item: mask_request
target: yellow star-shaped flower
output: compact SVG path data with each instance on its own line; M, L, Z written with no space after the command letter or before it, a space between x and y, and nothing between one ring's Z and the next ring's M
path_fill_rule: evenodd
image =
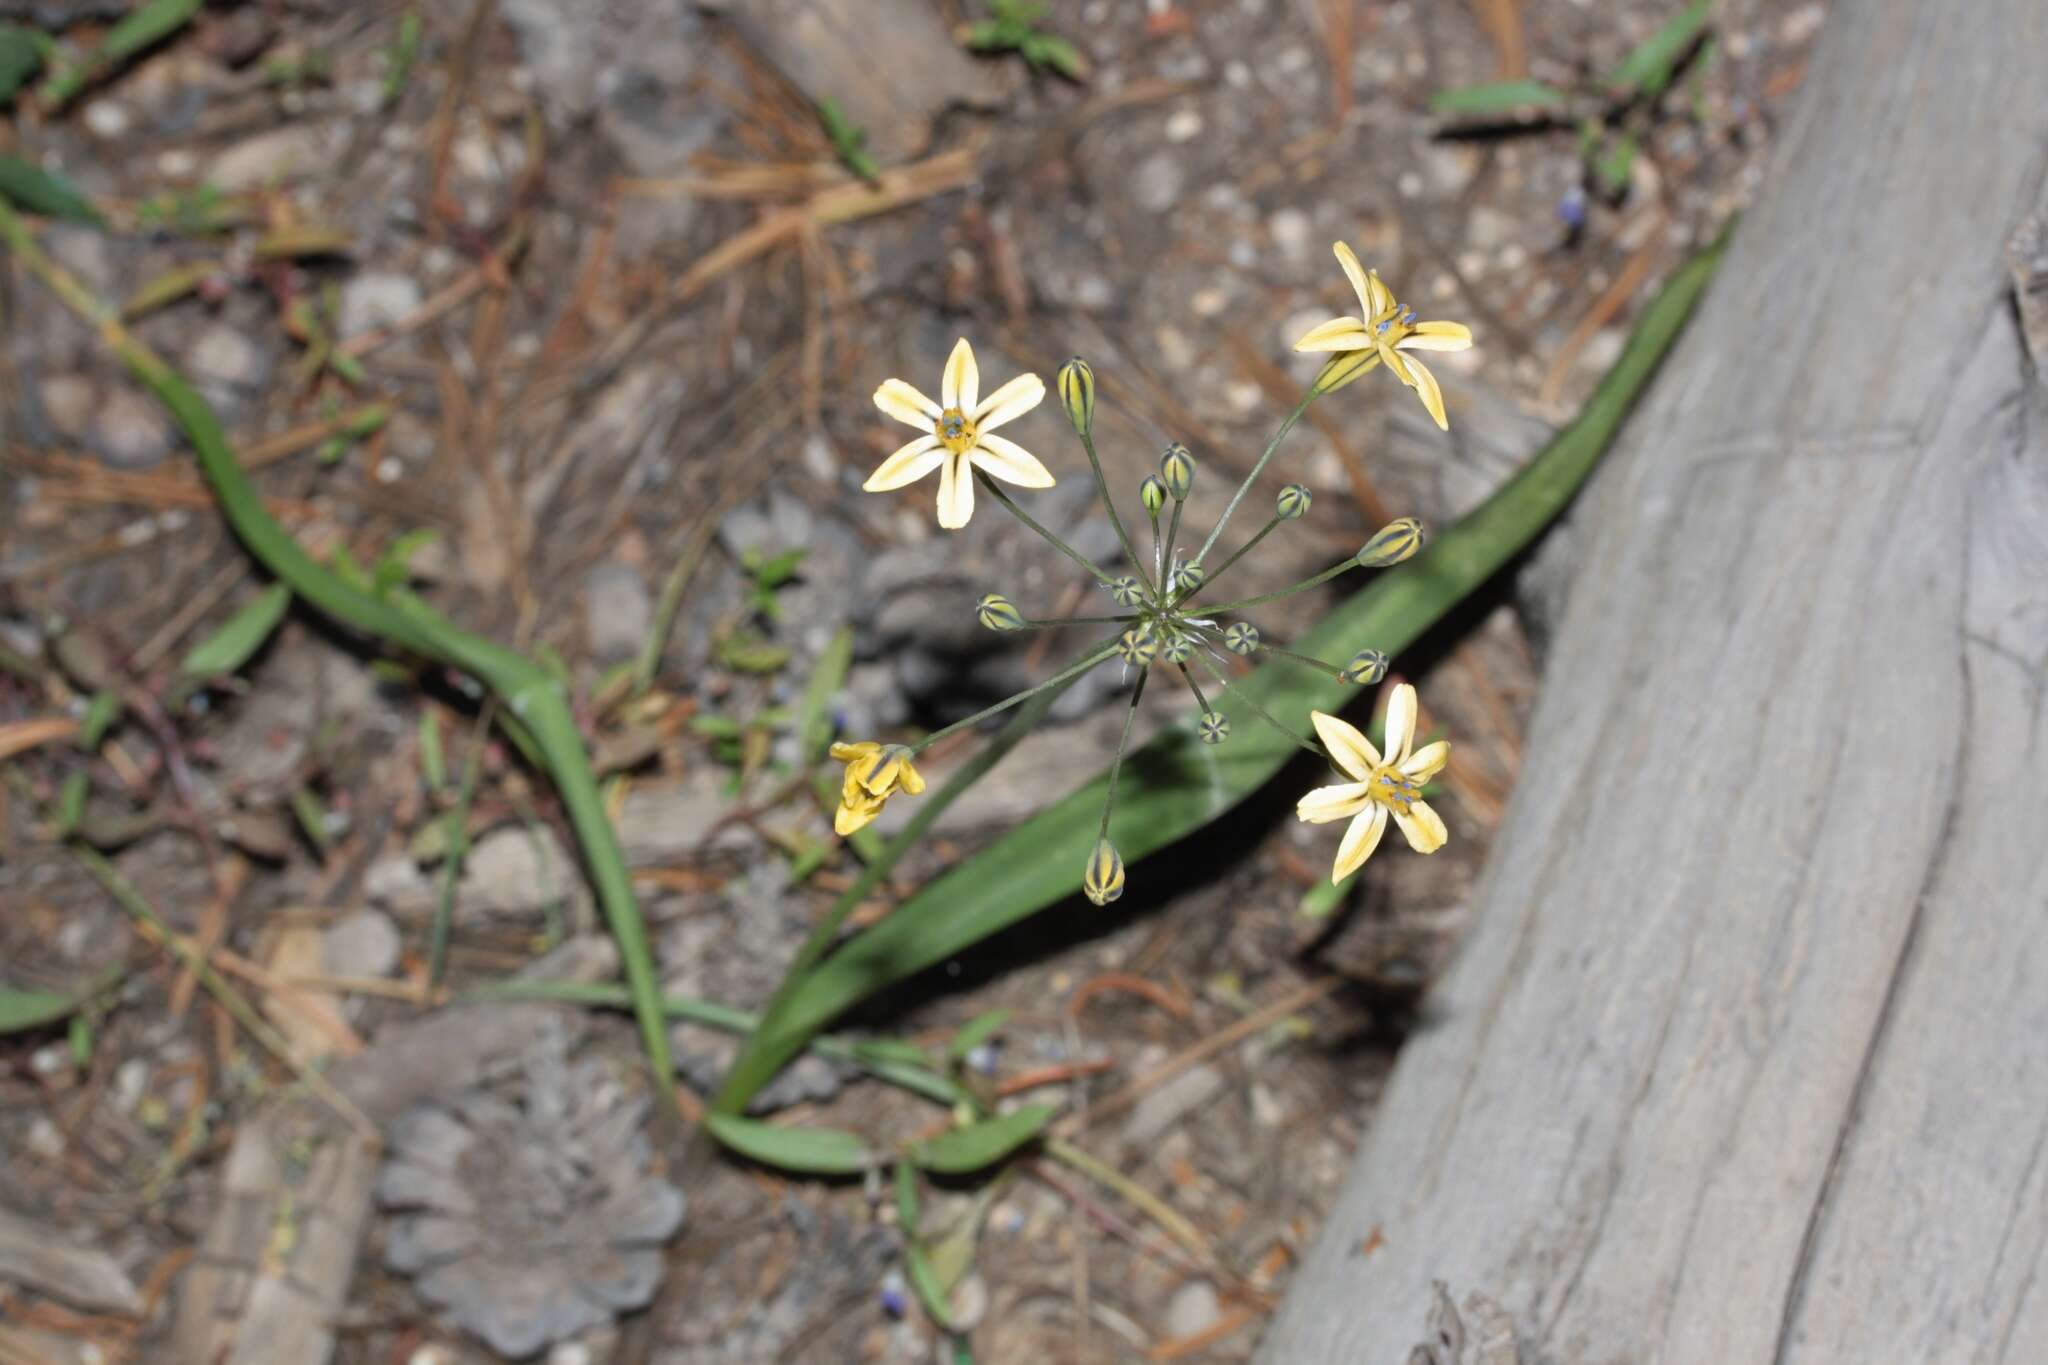
M1347 819L1351 822L1339 844L1331 880L1340 883L1368 859L1377 846L1390 816L1417 853L1434 853L1447 842L1447 829L1441 817L1420 797L1424 785L1446 764L1450 745L1442 739L1410 753L1418 715L1415 689L1406 682L1395 687L1389 702L1386 725L1387 754L1383 757L1360 731L1339 718L1317 711L1311 712L1316 731L1336 764L1353 781L1317 788L1298 802L1297 818L1314 824Z
M914 796L923 793L926 783L911 761L911 751L903 746L864 741L853 743L833 743L829 756L847 765L841 795L834 819L835 832L844 838L867 825L878 816L889 797L899 790Z
M1384 363L1405 385L1415 390L1440 429L1448 429L1441 390L1434 376L1419 360L1401 353L1416 351L1461 351L1473 346L1472 334L1466 325L1444 321L1416 322L1413 309L1402 307L1375 272L1365 271L1348 245L1339 241L1332 248L1358 296L1362 317L1342 316L1315 327L1295 344L1294 350L1308 352L1374 350L1376 358L1372 363Z
M937 502L938 523L949 530L966 526L974 510L974 469L1022 487L1041 488L1053 486L1054 478L1033 454L1006 438L993 434L996 428L1028 412L1042 401L1046 389L1037 375L1025 374L1008 381L985 399L980 399L978 370L970 343L961 337L944 368L940 401L936 402L906 382L892 377L879 387L873 398L880 410L926 433L892 453L862 485L869 492L899 489L937 469L940 475Z

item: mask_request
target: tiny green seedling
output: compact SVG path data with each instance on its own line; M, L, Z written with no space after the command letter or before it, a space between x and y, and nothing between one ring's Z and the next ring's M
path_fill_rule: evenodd
M832 99L819 100L816 107L821 122L839 160L852 173L871 184L879 181L880 167L864 148L867 132L847 118Z
M1656 118L1658 101L1688 63L1701 70L1714 56L1714 46L1706 31L1711 18L1712 0L1694 0L1641 43L1614 70L1567 88L1527 79L1487 83L1442 91L1431 98L1432 111L1455 121L1455 131L1491 130L1506 127L1536 130L1568 125L1576 128L1589 187L1611 202L1624 195L1638 150ZM1571 211L1561 206L1560 213L1575 227ZM1697 117L1697 99L1689 103Z
M1035 69L1050 70L1078 83L1085 79L1085 62L1072 42L1039 27L1047 8L1036 0L990 0L990 19L969 26L963 44L974 52L989 54L1017 52Z

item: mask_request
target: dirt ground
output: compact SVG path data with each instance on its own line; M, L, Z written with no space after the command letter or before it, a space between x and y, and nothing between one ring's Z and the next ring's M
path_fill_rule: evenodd
M504 0L438 5L269 0L220 5L59 111L17 101L6 150L66 175L107 212L111 230L48 224L45 244L201 386L300 541L371 564L404 532L433 530L406 566L425 594L466 627L559 663L603 761L668 990L753 1008L854 864L789 778L787 715L834 634L851 627L857 656L832 712L847 735L907 733L958 718L1057 662L976 629L972 601L996 587L1034 605L1079 599L1063 563L988 507L958 536L932 526L930 482L880 497L856 489L900 434L867 397L889 375L931 388L956 336L974 340L986 383L1084 354L1102 379L1101 439L1112 483L1128 496L1174 438L1203 461L1191 522L1205 526L1315 367L1287 346L1351 302L1328 246L1344 238L1425 316L1469 322L1479 344L1441 359L1453 430L1442 437L1398 384L1360 384L1315 409L1274 468L1316 492L1315 512L1245 569L1247 591L1300 578L1395 514L1442 526L1493 489L1591 389L1659 281L1746 202L1823 17L1818 3L1728 0L1705 53L1649 113L1624 191L1590 195L1574 129L1456 131L1428 111L1432 92L1510 75L1568 84L1608 69L1680 7L1669 0L1090 0L1050 5L1045 22L1086 58L1078 82L955 45L981 0L876 0L850 28L830 1ZM166 415L38 284L9 264L0 415L0 986L69 990L105 977L87 1022L0 1035L0 1211L104 1256L113 1301L38 1291L0 1265L4 1360L175 1360L174 1307L220 1209L235 1135L291 1075L149 938L49 823L82 773L81 837L307 1056L350 1057L423 1014L445 789L426 780L430 731L459 779L478 727L463 679L402 668L311 613L295 612L230 689L180 690L181 655L263 590ZM795 1182L727 1161L693 1166L651 1307L552 1347L554 1361L1243 1361L1334 1192L1428 981L1457 943L1465 902L1512 788L1557 576L1545 554L1395 661L1454 748L1443 855L1385 848L1337 915L1303 916L1335 837L1289 819L1290 781L1181 850L1132 866L1132 893L1106 911L1075 899L860 1019L860 1027L933 1044L987 1009L1013 1009L991 1072L1081 1116L1073 1142L1186 1219L1183 1241L1121 1191L1042 1155L928 1201L926 1225L982 1217L960 1357L902 1297L893 1201L863 1183ZM560 810L512 749L483 744L448 958L453 988L506 976L564 938L601 930ZM952 811L896 880L912 887L1103 766L1123 705L1107 670ZM499 1358L420 1296L399 1247L413 1234L385 1207L363 1228L336 1360L450 1362ZM576 1122L504 1106L529 1090L624 1106L638 1051L626 1016L592 1011L473 1100L471 1127ZM780 1116L903 1137L938 1116L927 1102L813 1061L779 1087ZM872 194L840 168L813 105L827 99L859 120L886 175ZM127 704L98 754L38 738L105 686ZM0 13L89 47L109 6L14 2ZM732 1050L721 1034L678 1025L680 1085L700 1103ZM1070 477L1081 457L1050 402L1015 436ZM654 638L659 668L647 702L607 708L604 686ZM1081 472L1037 504L1101 541ZM542 1234L564 1211L535 1204L494 1227ZM764 588L759 563L798 549L794 578ZM416 60L395 56L409 11L421 20ZM665 637L664 583L685 583ZM1144 726L1186 709L1165 694Z

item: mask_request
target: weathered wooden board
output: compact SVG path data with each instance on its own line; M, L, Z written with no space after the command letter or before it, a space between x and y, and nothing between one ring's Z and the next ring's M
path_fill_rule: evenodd
M2041 197L2048 160L2048 5L2041 0L1868 0L1836 6L1771 176L1694 325L1579 516L1587 546L1555 648L1519 789L1477 897L1475 930L1400 1063L1339 1204L1262 1347L1270 1365L1399 1364L1420 1335L1435 1279L1492 1297L1512 1315L1524 1361L1577 1365L1647 1362L2048 1361L2048 398L2022 344L2000 246Z

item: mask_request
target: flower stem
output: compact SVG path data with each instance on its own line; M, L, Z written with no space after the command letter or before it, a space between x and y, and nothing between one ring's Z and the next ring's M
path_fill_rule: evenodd
M1186 665L1183 663L1176 666L1193 695L1202 713L1207 714L1211 709L1207 700L1198 683Z
M1142 578L1142 562L1138 557L1126 529L1119 516L1107 485L1105 476L1090 433L1080 433L1080 439L1088 456L1101 500L1128 561Z
M975 469L975 476L982 488L999 502L1015 517L1092 575L1107 588L1113 581L1111 576L1025 512L983 470ZM1142 565L1137 563L1136 567L1142 578Z
M1185 502L1177 498L1174 502L1166 537L1159 551L1158 579L1162 601L1165 598L1172 559L1173 550L1180 526Z
M1318 395L1312 386L1284 420L1269 441L1260 457L1233 496L1192 562L1202 563L1226 524L1269 461L1285 436Z
M1008 628L1014 630L1036 630L1053 629L1082 624L1127 624L1144 619L1139 613L1128 613L1119 615L1085 616L1032 619L1026 619L1019 625Z
M1237 687L1206 652L1195 655L1222 687L1226 694L1245 704L1267 723L1293 740L1298 746L1311 753L1327 757L1323 749L1272 715L1247 693Z
M1257 648L1278 656L1292 660L1313 668L1339 680L1343 681L1343 669L1323 660L1260 639ZM1211 629L1208 633L1220 639L1220 633Z
M1106 836L1116 794L1121 767L1129 742L1140 701L1151 671L1148 667L1140 670L1137 683L1133 689L1109 777L1107 791L1098 832L1098 840Z
M1210 606L1206 610L1211 613L1220 613L1239 610L1297 594L1322 584L1357 566L1355 558L1348 558L1319 574L1289 587L1258 596Z
M1105 642L1061 671L1040 683L934 732L910 747L911 754L916 755L947 736L967 728L1077 677L1107 659L1117 648L1117 639Z
M1230 555L1210 574L1179 600L1179 605L1184 605L1200 592L1207 585L1214 582L1277 527L1284 519L1276 514L1251 538Z

